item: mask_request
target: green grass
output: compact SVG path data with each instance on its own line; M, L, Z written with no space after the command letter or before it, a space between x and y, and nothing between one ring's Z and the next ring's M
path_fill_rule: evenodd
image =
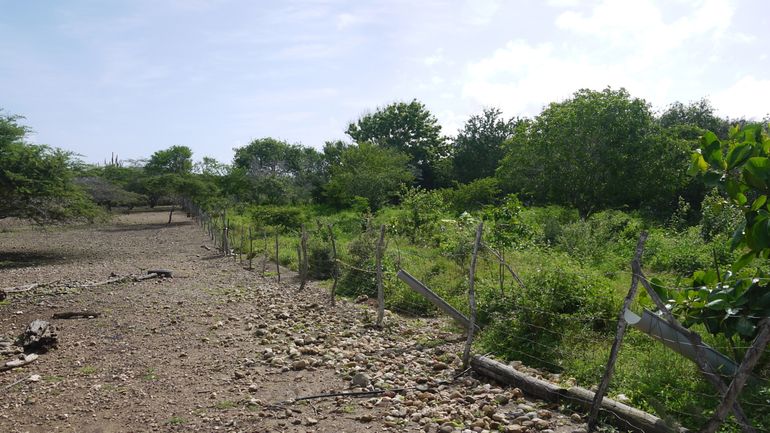
M217 402L214 406L215 409L221 410L225 410L234 408L238 405L236 403L230 400L224 400Z
M188 421L184 418L174 416L167 421L167 424L172 425L183 425L187 423Z
M88 365L80 368L79 371L80 374L85 376L89 376L95 374L97 371L96 367Z

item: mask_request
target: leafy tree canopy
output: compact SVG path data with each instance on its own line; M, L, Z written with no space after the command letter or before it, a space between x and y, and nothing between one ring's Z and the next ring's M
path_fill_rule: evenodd
M325 188L326 197L340 205L350 205L358 196L367 200L372 210L376 210L397 196L400 189L406 186L414 180L414 174L407 168L408 156L393 149L380 147L367 143L363 143L346 148L340 155L339 164L332 166L330 170L330 179Z
M193 167L192 158L192 150L186 146L173 146L168 149L157 151L152 155L145 166L145 170L149 173L155 175L172 173L181 175L191 173Z
M697 101L693 102L686 105L678 101L672 104L660 115L659 120L661 126L665 128L679 128L685 138L696 139L707 131L711 131L716 134L719 138L723 139L727 138L730 125L727 120L719 117L715 114L714 109L708 99L703 98ZM694 127L689 134L685 133L687 126Z
M462 183L467 183L474 180L494 176L497 167L504 154L503 143L514 135L516 126L519 122L515 119L506 119L502 117L502 112L496 108L489 108L484 110L482 114L471 116L457 135L453 143L454 147L453 166L454 179Z
M520 193L542 203L555 203L573 206L585 215L595 210L628 206L635 208L645 205L660 207L671 206L676 200L676 194L686 182L687 144L662 131L655 121L648 104L642 99L632 98L625 89L615 90L608 88L602 91L580 90L564 102L552 103L530 123L526 123L507 144L507 153L496 173L506 190Z
M42 145L32 145L23 140L29 129L17 122L23 117L0 114L0 218L12 217L29 218L41 223L56 220L63 220L73 218L83 218L92 219L98 215L98 210L81 189L73 183L74 172L72 154Z
M415 100L408 103L402 102L394 103L362 117L356 122L349 124L346 133L357 143L368 142L381 147L396 150L409 156L409 161L418 171L419 182L421 186L428 188L439 186L442 181L441 162L449 156L449 150L446 141L441 135L441 128L437 120L422 103Z

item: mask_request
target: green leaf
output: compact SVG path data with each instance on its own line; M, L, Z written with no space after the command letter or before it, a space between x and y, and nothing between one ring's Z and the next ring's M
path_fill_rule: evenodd
M747 337L751 337L754 333L756 326L750 322L746 317L740 317L737 322L735 327L740 336Z
M744 178L750 185L763 190L767 190L768 181L770 181L770 159L763 157L752 157L747 160L743 169Z
M691 156L691 163L687 173L691 176L695 176L699 173L705 173L708 169L708 165L702 155L698 152L694 152Z
M725 299L717 299L715 300L710 302L706 304L706 308L708 308L712 310L717 310L721 311L724 310L729 307L729 305Z
M730 241L730 251L735 250L743 241L746 224L744 220L737 228L733 234Z
M752 204L751 209L752 211L756 211L762 207L766 202L767 201L767 197L766 195L762 195L756 198Z
M728 152L727 157L727 169L732 169L746 161L751 155L753 149L751 145L744 143L736 146Z
M733 263L732 268L733 273L736 273L754 260L755 254L754 252L749 252L740 257L737 261Z

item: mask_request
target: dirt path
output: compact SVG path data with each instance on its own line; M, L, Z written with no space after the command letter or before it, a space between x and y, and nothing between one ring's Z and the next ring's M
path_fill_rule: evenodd
M23 294L11 294L0 306L0 361L12 359L15 346L2 345L2 340L13 341L34 318L50 320L58 330L60 345L28 366L0 373L0 432L55 432L226 431L230 432L301 431L338 432L379 431L480 431L494 429L511 432L579 432L583 425L541 404L524 400L515 389L502 389L467 376L453 380L459 361L458 336L440 320L407 319L388 314L384 331L371 327L372 309L343 301L330 308L321 289L313 285L301 294L291 281L280 284L249 271L201 246L208 244L200 229L178 212L171 225L164 224L168 214L151 212L117 217L113 224L97 227L66 227L44 230L33 226L15 225L0 227L0 287L61 281L53 285ZM175 277L78 289L71 284L105 280L111 275L139 274L153 268L173 269ZM392 392L367 398L336 397L285 404L287 400L322 393L408 388L404 393ZM52 313L84 310L100 312L99 318L52 321ZM39 374L40 381L24 379Z

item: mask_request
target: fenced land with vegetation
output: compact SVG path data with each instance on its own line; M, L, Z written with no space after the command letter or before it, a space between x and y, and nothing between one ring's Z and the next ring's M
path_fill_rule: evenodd
M266 276L281 277L277 263L299 270L303 284L309 278L320 280L339 295L373 300L381 283L384 307L409 315L435 315L435 306L396 278L400 269L410 273L461 312L477 318L476 351L542 368L589 388L598 385L607 368L612 345L620 349L608 394L669 421L710 433L732 412L721 432L770 430L770 361L763 342L770 333L770 282L767 266L770 255L770 139L767 123L717 117L707 100L673 105L656 114L648 103L621 89L581 89L564 101L552 103L534 118L506 118L494 107L470 117L454 137L444 137L437 119L418 101L392 103L350 123L345 132L353 141L329 141L320 150L264 136L236 149L231 165L207 158L193 165L191 148L176 145L156 152L147 160L124 163L114 156L102 166L76 164L68 153L25 142L28 130L15 115L0 115L0 217L25 217L41 222L72 218L98 219L100 209L145 204L186 205L225 254ZM632 327L620 346L621 305L633 281L646 287L629 298L631 311L653 310L691 342L688 328L703 336L706 343L738 365L734 379L707 370ZM649 233L641 257L630 267L641 232ZM485 223L480 243L474 242L478 223ZM473 281L476 310L470 309ZM730 395L740 395L737 405L731 402Z
M640 231L649 230L642 265L660 284L674 288L684 285L685 276L700 268L728 267L734 257L726 247L723 234L706 239L706 228L731 220L722 214L734 209L705 209L700 225L681 228L673 220L667 225L656 225L635 212L602 211L582 220L576 212L556 206L526 207L513 197L481 217L488 219L478 257L475 282L480 331L475 344L476 352L491 354L503 360L517 360L559 375L564 384L576 383L585 387L597 386L605 369L617 323L617 316L632 277L630 264ZM377 298L375 253L381 225L387 229L382 271L386 309L415 316L440 314L436 307L397 278L397 270L406 270L467 316L468 312L468 274L475 231L480 218L465 214L458 216L439 208L428 214L422 206L416 222L415 211L404 206L384 209L376 214L355 211L335 212L317 206L285 207L255 206L214 213L202 213L201 220L221 249L223 233L227 233L226 247L236 260L268 277L277 278L274 261L332 286L334 272L338 272L337 294L352 297ZM610 387L610 396L659 416L670 423L694 428L706 422L722 398L699 373L696 365L639 330L630 329L622 346ZM740 399L750 421L758 428L770 425L768 388L762 381L751 383ZM751 341L708 334L703 327L693 326L711 347L739 360ZM643 290L631 307L638 312L655 306ZM416 192L412 201L442 202L427 192ZM303 267L302 240L303 226L306 240L307 271ZM769 375L767 362L754 375L766 379ZM508 219L495 222L494 213L504 209ZM728 424L724 431L739 430L736 424ZM333 261L332 235L338 260Z

